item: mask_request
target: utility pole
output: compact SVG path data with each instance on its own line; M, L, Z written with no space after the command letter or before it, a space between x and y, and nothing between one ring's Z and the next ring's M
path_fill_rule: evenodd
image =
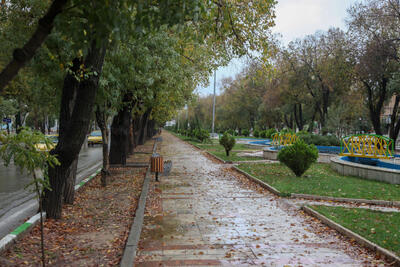
M186 111L186 123L187 123L186 127L189 128L188 113L188 105L187 104L185 105Z
M213 104L213 110L212 127L212 135L215 136L215 110L216 94L216 70L214 70L214 87Z

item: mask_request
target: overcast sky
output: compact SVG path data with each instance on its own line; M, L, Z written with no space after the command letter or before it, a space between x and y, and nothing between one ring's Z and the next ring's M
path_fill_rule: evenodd
M354 0L278 0L278 3L276 7L276 17L275 22L276 26L272 29L274 33L278 33L282 34L282 41L285 45L289 42L298 38L302 38L307 35L312 34L319 30L325 31L332 27L339 27L344 29L345 27L346 10L353 4L360 1ZM235 59L226 67L222 67L217 70L217 95L219 92L218 88L221 80L225 77L233 77L240 72L245 64L245 59ZM210 85L206 88L199 88L198 91L201 95L213 94L213 75L210 79Z

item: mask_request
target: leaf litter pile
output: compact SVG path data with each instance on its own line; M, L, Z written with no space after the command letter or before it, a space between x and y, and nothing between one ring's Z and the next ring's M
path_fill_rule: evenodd
M122 256L124 248L134 216L143 183L146 170L145 168L114 168L110 170L109 183L106 188L101 187L100 174L95 177L75 194L75 205L64 205L61 220L46 220L44 229L46 258L47 265L54 266L114 266L118 264ZM41 266L40 254L40 230L38 224L26 235L0 257L0 266Z

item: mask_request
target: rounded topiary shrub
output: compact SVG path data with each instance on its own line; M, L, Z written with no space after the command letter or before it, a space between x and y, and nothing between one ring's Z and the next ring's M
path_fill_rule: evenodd
M254 130L253 132L253 136L257 138L261 135L260 134L259 130Z
M298 177L302 176L312 164L316 162L318 157L318 149L313 145L307 145L303 140L299 140L292 145L284 147L278 154L278 160L284 164L292 170L294 174Z
M232 129L230 129L225 132L229 133L227 134L234 135L235 131Z
M203 142L210 138L210 135L208 131L204 129L196 129L195 132L195 137L201 142Z
M245 129L243 130L242 131L242 135L248 137L249 135L249 130Z
M261 132L260 130L260 137L262 138L266 138L267 136L267 131L266 130L262 130Z
M265 134L266 138L271 139L273 135L277 132L275 128L271 128L265 131L267 132Z
M233 136L226 132L225 132L223 136L220 138L219 142L224 148L227 156L229 156L229 152L231 151L235 144L235 140Z

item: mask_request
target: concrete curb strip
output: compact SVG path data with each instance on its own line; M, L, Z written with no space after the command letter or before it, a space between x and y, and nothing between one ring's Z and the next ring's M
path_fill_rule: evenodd
M230 162L226 161L211 153L205 150L203 150L205 154L206 154L215 159L223 164L231 163L233 162Z
M149 188L150 180L151 177L150 168L148 168L139 200L137 209L135 213L135 217L133 223L131 227L124 251L120 264L121 267L129 266L129 267L133 266L136 256L136 252L140 238L142 228L144 219L144 215L146 203L147 196Z
M130 267L134 265L134 261L136 257L136 252L140 238L141 233L143 225L145 208L146 206L146 202L149 189L150 180L151 176L150 168L147 168L146 174L138 204L132 226L131 227L120 264L121 267ZM153 148L153 153L155 153L157 148L157 142L155 142Z
M232 168L241 174L245 176L249 179L258 184L264 188L268 190L274 194L280 196L281 196L281 192L277 190L277 189L262 181L258 179L244 171L240 169L235 166L232 167Z
M29 232L30 229L38 223L40 222L40 215L38 212L24 223L19 226L9 234L4 237L0 240L0 253L1 253L10 247L14 242L20 238L25 234ZM79 190L82 186L88 182L98 174L101 170L101 168L98 169L98 170L87 178L81 181L79 184L75 185L75 191ZM43 213L43 219L47 218L46 217L46 213L44 211Z
M339 232L344 235L349 237L355 240L359 244L383 255L388 259L394 262L393 266L400 266L400 258L392 252L383 248L359 235L337 223L333 221L309 207L303 206L302 210L306 213L321 220L323 223Z
M235 161L231 163L236 164L250 164L265 163L271 163L271 161L269 160L249 160L247 161Z
M109 168L128 168L126 167L135 168L145 168L149 167L149 163L146 163L137 162L133 163L126 163L125 165L121 164L113 164L109 165ZM149 153L147 154L151 154L153 153Z
M375 200L361 199L343 198L323 196L304 194L294 194L290 194L290 198L296 198L312 200L321 200L338 202L349 203L362 203L375 205L382 206L392 207L392 206L396 207L400 207L400 202L396 201ZM233 169L244 175L251 180L259 184L263 187L275 194L282 197L282 193L275 188L268 184L255 177L240 169L233 165Z
M322 200L339 202L350 203L362 203L375 205L393 207L391 206L400 207L400 202L396 201L375 200L362 199L342 198L334 197L322 196L303 194L291 194L292 199L293 198L300 198L312 200Z

